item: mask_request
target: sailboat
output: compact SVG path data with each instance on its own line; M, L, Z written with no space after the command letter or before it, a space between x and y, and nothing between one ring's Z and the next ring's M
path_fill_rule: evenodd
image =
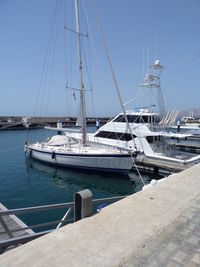
M83 83L82 72L82 63L81 52L80 37L79 14L78 0L75 0L76 31L77 46L78 54L79 87L80 96L81 124L82 128L80 141L73 140L69 137L60 135L54 135L51 139L47 141L30 144L27 142L25 146L26 155L37 160L41 161L45 163L57 165L72 168L79 169L92 170L104 172L124 173L128 173L131 169L133 164L133 157L136 155L128 149L112 147L112 146L95 143L87 144L86 119L85 96Z

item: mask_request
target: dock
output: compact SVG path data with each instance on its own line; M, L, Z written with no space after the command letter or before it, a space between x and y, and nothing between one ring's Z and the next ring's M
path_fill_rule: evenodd
M184 139L177 140L173 139L168 140L168 145L174 149L176 149L182 151L193 153L195 153L199 154L200 150L200 136L194 135L193 136L189 136Z
M163 175L169 175L173 173L177 173L187 169L188 168L192 166L191 164L187 164L187 165L176 162L168 162L164 160L158 159L152 159L143 155L138 155L135 161L136 164L138 169L143 172ZM134 164L132 168L134 171Z
M34 232L30 229L18 231L14 231L17 229L21 229L26 227L28 226L17 217L18 216L12 215L7 215L0 217L0 241L7 240L11 238L15 238L23 236L28 235L34 234ZM1 202L0 205L0 211L6 211L8 210Z
M179 151L184 151L194 153L199 153L200 151L200 146L198 145L193 145L181 144L177 144L176 143L175 148L181 150Z
M155 185L125 198L109 206L103 208L101 212L91 217L86 218L75 223L69 224L42 237L5 253L0 256L0 262L2 267L45 266L86 266L90 267L111 266L115 267L120 266L132 267L143 266L160 266L164 267L175 266L179 267L184 266L200 266L200 163L180 173L171 175L166 179L159 182Z

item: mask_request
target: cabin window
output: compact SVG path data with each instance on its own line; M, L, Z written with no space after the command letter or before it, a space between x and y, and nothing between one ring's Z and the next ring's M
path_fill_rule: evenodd
M139 116L131 115L127 115L128 122L131 123L140 123L140 117ZM126 122L124 115L120 115L113 121L116 122Z
M160 141L160 136L159 135L157 136L147 136L146 138L149 143L151 143L155 141Z
M102 131L98 133L94 136L96 137L105 138L119 140L124 141L128 141L132 140L131 136L132 135L127 133L111 132L106 131ZM134 138L137 136L133 135Z
M141 123L149 123L148 118L150 117L146 116L141 116Z
M156 116L154 119L155 124L156 123L159 123L161 121L160 117Z
M123 115L119 115L114 121L114 122L125 122L125 120ZM123 120L124 120L124 121L123 121Z
M148 143L152 143L153 141L153 136L147 136L147 138L146 138L148 142Z
M137 116L135 115L127 115L128 122L131 123L150 123L159 122L160 120L158 117L156 120L154 116L141 115L143 116L139 115ZM125 119L124 115L120 115L113 121L116 122L126 122Z

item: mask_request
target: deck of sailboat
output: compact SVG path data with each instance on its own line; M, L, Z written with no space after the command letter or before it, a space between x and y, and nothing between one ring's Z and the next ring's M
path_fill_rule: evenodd
M27 146L29 149L41 152L54 153L71 155L75 154L74 155L80 154L78 155L101 155L108 156L113 155L130 156L130 154L126 151L122 149L115 148L109 147L102 147L91 145L93 146L88 145L84 146L81 144L73 144L69 146L52 146L44 144L39 143L35 143L37 144L34 144Z

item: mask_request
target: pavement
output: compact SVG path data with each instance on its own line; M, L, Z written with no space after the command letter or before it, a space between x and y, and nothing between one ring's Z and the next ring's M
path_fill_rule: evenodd
M196 200L191 203L190 207L185 210L182 215L177 218L175 222L171 223L166 229L164 229L156 236L147 241L128 259L126 259L125 263L121 264L121 266L135 266L158 267L162 266L165 267L195 267L200 266L200 194Z
M84 266L90 267L141 266L166 266L170 267L175 266L200 266L200 164L195 166L180 173L170 176L165 180L152 187L146 189L104 208L99 214L68 225L62 228L1 255L0 262L0 267L41 267Z

